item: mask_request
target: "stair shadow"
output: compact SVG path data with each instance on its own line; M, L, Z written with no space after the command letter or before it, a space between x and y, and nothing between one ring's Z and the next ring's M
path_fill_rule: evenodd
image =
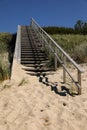
M52 72L48 71L50 72L45 72L41 71L41 72L37 70L35 70L33 74L32 70L30 70L26 73L32 76L37 76L38 77L38 81L43 84L47 86L48 87L50 87L50 90L54 92L54 93L59 95L62 96L67 96L67 94L71 96L72 96L72 95L69 90L69 89L65 87L67 86L61 86L61 91L58 90L58 82L49 82L49 80L47 76L48 75L50 75L51 74L52 76ZM28 71L26 69L23 70ZM31 74L31 72L32 72L32 73Z
M62 96L66 96L68 93L71 97L72 96L71 93L70 93L68 88L65 87L67 86L61 86L61 91L58 90L58 83L56 82L49 82L49 80L46 74L42 75L39 75L39 82L40 82L46 85L46 86L50 86L52 92L53 90L54 92L54 93L59 95Z
M38 63L40 64L33 63L35 64L29 65L31 66L26 68L21 68L26 71L26 73L32 76L37 76L38 77L38 81L43 84L45 84L45 85L50 87L51 91L54 91L54 93L59 95L62 96L66 96L68 94L72 96L69 91L69 89L64 86L61 86L61 91L58 90L58 83L56 82L49 82L49 80L47 76L47 75L51 75L49 74L53 75L52 74L53 67L52 69L48 68L45 69L44 67L46 66L41 65L41 62ZM31 67L33 65L32 69ZM26 67L26 65L24 66Z

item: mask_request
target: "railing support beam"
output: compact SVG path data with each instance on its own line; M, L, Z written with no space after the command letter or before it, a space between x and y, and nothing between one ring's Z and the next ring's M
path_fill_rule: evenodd
M55 55L56 53L55 58L55 64L54 62L55 66L54 64L55 70L56 72L57 68L57 56L56 58L57 52L57 48L55 46Z
M78 95L81 95L81 73L78 69L78 83L80 86L78 89Z
M66 72L64 66L63 69L63 83L66 83ZM67 63L66 62L66 59L64 55L63 56L63 64Z

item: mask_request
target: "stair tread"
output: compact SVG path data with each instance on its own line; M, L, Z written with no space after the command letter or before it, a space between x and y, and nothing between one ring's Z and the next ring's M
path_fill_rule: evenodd
M33 64L38 63L38 64L45 63L49 63L46 61L34 60L29 60L31 61L27 60L29 61L24 60L26 61L21 61L21 63L27 64L31 63L35 63Z
M24 69L27 71L29 71L27 72L33 75L34 74L38 75L36 74L41 73L48 71L50 71L50 69L46 67L47 62L48 64L48 59L45 55L44 51L42 49L42 43L41 45L40 41L35 33L32 29L30 31L29 27L25 26L22 27L21 36L21 64L29 68Z

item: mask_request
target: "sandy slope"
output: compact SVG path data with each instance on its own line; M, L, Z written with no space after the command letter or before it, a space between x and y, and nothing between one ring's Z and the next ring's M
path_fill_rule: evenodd
M24 71L20 69L20 65L15 64L17 65L17 68L13 67L14 71L16 68L16 70L13 75L12 80L11 82L7 82L0 85L0 130L87 130L87 80L87 64L83 65L84 69L85 67L85 72L82 76L82 82L83 86L82 91L82 95L73 97L68 94L58 94L56 90L55 89L61 90L61 83L60 83L62 75L62 71L60 68L56 74L52 72L51 75L48 76L49 80L49 86L47 86L43 83L38 82L38 77L27 75L26 75ZM24 78L26 82L20 86L19 85L20 81L21 83L22 78ZM4 88L6 89L2 89L2 86L6 87ZM56 86L55 88L55 84L57 84Z

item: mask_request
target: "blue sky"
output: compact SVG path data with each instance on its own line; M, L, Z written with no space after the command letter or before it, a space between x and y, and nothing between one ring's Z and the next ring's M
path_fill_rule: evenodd
M30 20L32 17L42 26L59 26L70 27L74 27L74 25L76 22L76 21L80 19L81 20L87 22L87 0L0 0L0 32L11 32L13 33L17 31L17 26L20 25L28 25L30 24Z

